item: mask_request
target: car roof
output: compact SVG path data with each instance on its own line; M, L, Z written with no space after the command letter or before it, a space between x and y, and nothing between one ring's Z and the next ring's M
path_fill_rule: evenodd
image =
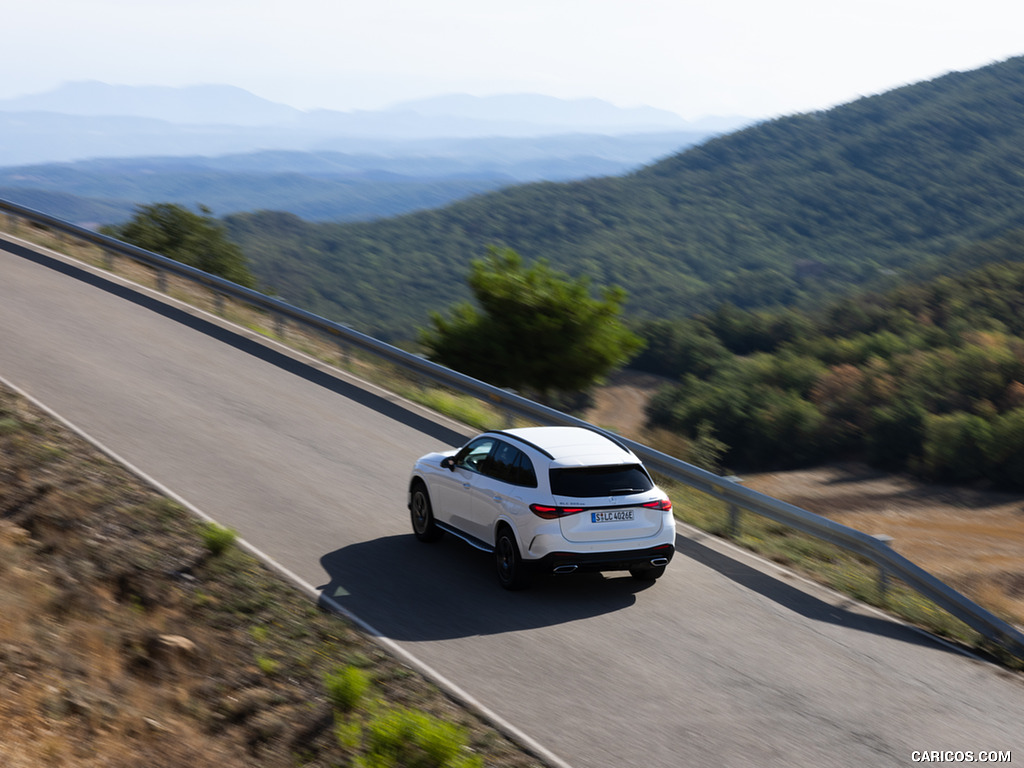
M599 466L639 462L637 457L625 446L612 438L597 431L580 427L531 427L503 430L494 434L510 436L538 450L552 459L551 467Z

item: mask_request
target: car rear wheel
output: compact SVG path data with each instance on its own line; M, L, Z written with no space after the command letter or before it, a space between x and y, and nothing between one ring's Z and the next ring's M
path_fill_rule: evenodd
M496 540L495 549L495 559L498 578L502 587L509 590L518 590L529 586L530 578L528 568L521 559L515 537L511 530L506 526L500 530Z
M666 567L664 564L659 566L649 566L635 567L630 569L631 576L635 579L643 581L653 581L658 579L665 573Z
M426 542L436 541L443 535L443 531L437 526L432 512L432 507L426 487L422 483L418 483L413 489L410 501L410 512L413 531L418 540Z

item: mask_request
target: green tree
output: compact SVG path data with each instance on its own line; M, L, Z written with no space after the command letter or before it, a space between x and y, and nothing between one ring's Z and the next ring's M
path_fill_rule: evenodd
M953 482L971 482L984 477L992 471L986 451L992 444L992 425L981 417L966 412L955 412L949 414L929 415L925 418L922 465L924 470L933 477Z
M657 319L639 325L638 332L645 342L645 347L629 365L633 368L675 378L691 373L701 376L709 375L732 354L714 334L699 319L688 318L680 320Z
M992 424L990 439L985 451L989 466L989 477L1001 485L1020 486L1024 480L1024 408L1016 408L998 416Z
M888 470L898 471L907 467L921 454L927 413L922 405L913 400L903 399L873 408L870 414L870 425L864 437L865 449L865 457L870 464Z
M490 247L485 259L473 261L468 282L479 308L467 303L456 305L448 319L437 313L431 315L432 327L421 330L421 340L432 359L451 368L499 386L519 389L544 397L582 391L631 358L641 348L643 342L620 322L620 311L626 293L618 286L602 288L599 298L592 295L590 281L584 277L574 279L553 270L544 260L527 267L515 250Z
M228 240L224 226L212 216L208 208L201 206L198 214L176 204L160 203L137 207L135 216L125 224L102 229L104 233L141 248L164 256L247 287L254 287L255 280L248 267L245 256L238 245Z

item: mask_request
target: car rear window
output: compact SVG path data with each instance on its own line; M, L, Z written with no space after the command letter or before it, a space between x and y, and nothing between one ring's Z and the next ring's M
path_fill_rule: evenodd
M589 467L555 468L550 469L550 482L553 495L575 497L592 497L624 495L649 491L654 487L652 480L640 464Z

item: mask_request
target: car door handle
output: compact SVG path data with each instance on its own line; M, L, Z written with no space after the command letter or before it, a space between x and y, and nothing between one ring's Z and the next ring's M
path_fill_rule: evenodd
M496 502L502 502L502 497L498 496L492 496L492 500Z
M471 484L467 482L465 482L461 485L463 485L463 488L468 489L471 487Z

